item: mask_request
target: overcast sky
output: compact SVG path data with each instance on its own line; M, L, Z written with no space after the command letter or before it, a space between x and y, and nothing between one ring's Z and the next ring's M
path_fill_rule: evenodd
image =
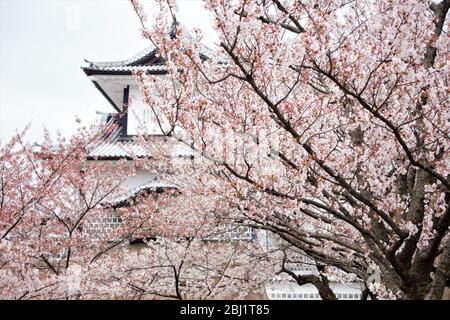
M148 46L148 41L142 38L140 34L139 22L129 2L124 0L80 0L76 1L10 0L0 0L0 142L6 142L16 131L25 127L28 123L32 124L28 136L28 140L37 141L42 137L42 129L45 125L53 134L59 131L66 135L75 132L75 116L80 117L85 124L99 119L96 111L114 111L80 68L85 59L99 61L120 60L129 58ZM203 8L200 0L179 0L178 18L180 22L190 28L196 26L206 31L206 44L211 46L214 40L211 30L210 18ZM155 12L155 6L152 0L142 1L150 20Z

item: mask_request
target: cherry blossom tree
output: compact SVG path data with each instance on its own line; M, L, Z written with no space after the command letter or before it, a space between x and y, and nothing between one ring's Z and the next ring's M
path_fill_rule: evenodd
M142 32L158 49L168 68L167 77L155 77L141 72L135 73L149 106L155 113L162 131L175 141L184 143L203 156L197 165L174 165L178 173L174 179L189 176L192 183L186 188L204 199L191 204L192 210L201 203L221 209L221 219L241 219L244 224L277 234L284 254L281 260L274 260L281 272L290 276L300 285L311 283L317 287L323 299L336 299L328 281L355 277L367 283L366 293L373 298L424 299L441 299L450 272L449 201L449 61L448 12L450 1L356 1L238 0L234 1L204 0L204 7L212 17L213 29L219 40L211 49L202 44L203 32L197 29L187 30L176 19L174 1L158 0L159 12L154 21L149 22L140 3L134 0L132 4L142 24ZM300 276L284 266L293 260L292 252L301 252L314 260L319 268L319 275ZM371 270L380 270L380 281L371 281ZM162 148L155 143L147 148Z
M257 291L266 278L249 273L249 268L269 275L272 264L267 254L257 247L235 243L203 240L215 234L215 217L202 213L211 211L206 202L202 212L193 211L187 202L195 201L195 195L181 197L178 189L146 190L131 196L122 196L125 191L124 182L134 175L137 167L147 165L138 161L86 161L90 146L114 128L114 123L104 128L92 127L82 128L70 139L59 137L55 140L46 132L44 143L38 146L26 142L26 130L16 135L0 149L0 299L171 299L241 298L251 291ZM99 228L91 228L98 221L111 221L120 218L121 224L101 223Z
M212 16L214 30L220 40L212 49L203 46L201 30L185 30L176 19L174 1L156 1L160 10L153 24L148 22L140 3L131 2L142 24L143 34L156 46L168 69L167 75L159 77L136 73L146 100L168 140L154 141L143 136L138 141L152 152L152 158L129 161L87 161L90 145L113 128L81 128L74 137L52 139L48 133L40 147L25 142L25 130L0 148L0 297L10 299L97 299L101 298L142 299L244 298L275 277L315 285L323 299L336 299L329 282L361 280L367 285L364 298L441 299L450 273L449 201L448 76L449 47L447 14L450 1L355 1L205 0L204 7ZM139 167L164 176L174 187L158 190L146 190L123 199L124 183ZM226 240L230 230L243 227L270 232L277 238L277 247L264 246L260 241ZM318 274L300 275L289 267L305 254L317 265ZM196 155L189 159L166 156L180 143L191 147ZM91 231L93 220L114 218L123 222L112 227Z
M101 213L100 204L111 197L114 191L118 190L126 174L132 174L132 168L118 167L112 170L110 165L89 164L85 162L86 145L94 139L86 129L80 129L77 135L68 140L60 136L55 142L47 132L43 144L39 146L24 142L26 130L12 138L10 142L3 146L0 151L0 224L1 267L0 296L4 298L26 299L64 296L68 293L66 277L71 265L84 263L93 252L95 246L100 245L99 240L86 238L83 228L87 227L87 220Z

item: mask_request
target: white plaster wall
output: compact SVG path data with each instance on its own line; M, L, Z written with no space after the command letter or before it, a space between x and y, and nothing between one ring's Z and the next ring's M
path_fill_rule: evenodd
M266 250L269 250L274 249L278 247L278 242L276 238L273 234L272 232L265 230L259 230L257 231L256 232L257 236L257 240L261 246L262 247Z
M127 134L131 135L142 134L162 134L161 130L157 122L157 118L151 108L145 103L143 99L143 95L138 86L131 86L129 94L131 101L128 111L128 123ZM160 120L162 123L164 130L168 129L167 121L160 115Z
M136 171L136 175L132 177L128 177L123 186L125 190L129 190L134 189L142 185L150 182L154 180L155 180L156 176L145 170L141 169L137 169Z

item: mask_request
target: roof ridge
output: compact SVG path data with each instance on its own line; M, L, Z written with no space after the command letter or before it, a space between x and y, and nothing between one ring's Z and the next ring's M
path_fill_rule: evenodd
M86 66L82 67L83 70L88 71L99 71L120 72L124 72L141 71L161 73L165 72L167 69L166 65L160 64L156 64L152 65L146 65L124 66L106 66L94 65Z
M123 60L111 61L102 62L90 61L86 59L83 60L90 65L89 66L90 67L118 67L135 66L135 65L152 57L156 53L156 49L154 45L150 45L136 54L132 57L128 59Z

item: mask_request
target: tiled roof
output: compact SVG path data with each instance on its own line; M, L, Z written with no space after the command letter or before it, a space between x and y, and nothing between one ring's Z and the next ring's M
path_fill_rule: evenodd
M157 58L156 54L156 50L154 46L150 46L145 49L133 57L129 59L117 61L100 62L96 62L85 60L88 64L87 66L83 66L82 69L89 75L92 73L109 73L130 74L134 71L145 71L152 74L161 74L167 72L166 67L162 63L161 59Z
M150 156L148 151L144 150L140 145L133 141L124 141L116 140L116 141L100 143L94 150L89 153L89 158L95 159L96 158L101 159L112 158L124 158L143 157Z
M134 71L145 71L151 74L163 74L167 72L166 66L162 65L137 66L103 66L91 65L93 66L83 67L81 68L86 72L97 72L120 73L131 73Z
M95 142L88 146L89 151L88 154L88 158L93 159L106 159L128 158L141 157L148 157L150 156L149 152L136 142L134 137L122 137L122 128L120 122L120 114L113 114L105 127L106 134L98 138Z
M144 192L152 192L161 193L165 190L172 189L177 189L177 186L159 181L154 180L149 182L148 182L130 190L124 192L113 199L113 201L107 204L115 207L122 206L126 205L129 201L133 200L140 194Z
M85 60L89 65L89 67L110 68L117 67L134 66L141 65L151 58L155 55L156 51L154 46L149 46L131 58L124 60L117 61L101 62L96 62Z
M81 67L88 75L101 73L124 74L130 74L134 71L145 71L151 74L163 74L167 72L167 69L164 65L164 59L156 56L157 50L153 45L149 46L131 58L124 60L117 61L97 62L86 60L85 61L89 65ZM212 51L204 45L202 45L200 52L201 57L206 58L212 56ZM188 39L193 37L189 34L187 34ZM173 37L172 30L170 32L171 37Z
M135 135L127 136L122 135L122 127L120 121L120 114L111 114L108 122L105 126L105 134L104 134L98 138L87 147L89 160L114 160L124 158L132 159L135 158L151 158L151 153L138 140L138 136ZM195 152L187 146L181 143L177 143L171 148L172 152L172 156L187 158L195 155ZM161 141L167 141L169 138L163 135L152 135L145 138Z

